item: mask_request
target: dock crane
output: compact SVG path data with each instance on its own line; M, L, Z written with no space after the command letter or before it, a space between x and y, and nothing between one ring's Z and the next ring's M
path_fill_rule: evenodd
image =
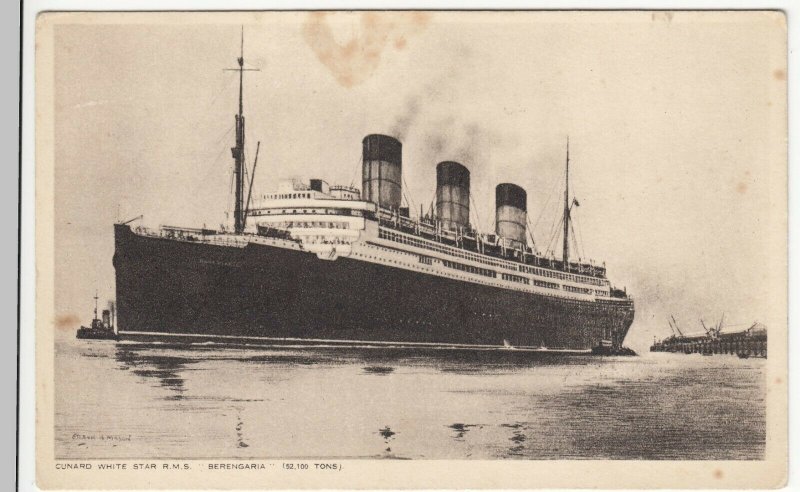
M720 320L716 326L707 327L702 319L700 319L701 324L703 327L706 333L709 338L713 339L717 338L720 334L723 326L725 314L724 311Z
M700 320L702 326L707 335L710 337L712 332L711 331L705 324L702 318Z
M669 317L667 317L667 320L672 332L672 337L674 338L678 336L676 331Z
M678 337L682 338L685 336L684 335L679 328L677 322L672 314L671 316L670 314L671 321L670 325L677 334Z

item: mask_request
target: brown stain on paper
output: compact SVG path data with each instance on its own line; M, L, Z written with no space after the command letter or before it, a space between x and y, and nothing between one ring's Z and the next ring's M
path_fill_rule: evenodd
M781 81L785 81L786 79L786 73L784 70L780 69L775 69L777 70L774 70L772 75L775 80Z
M360 31L344 43L337 42L326 12L311 12L303 27L303 36L321 63L327 67L340 85L348 88L364 82L375 72L387 47L402 51L407 46L408 38L423 30L429 22L429 14L421 12L395 12L389 13L365 12L360 15Z
M56 329L61 330L68 330L76 328L80 324L80 320L78 316L74 314L68 314L64 315L60 315L55 318L55 325Z
M723 473L721 469L715 469L713 473L713 477L716 479L722 479L723 477Z
M744 174L745 174L744 178L738 182L735 188L738 193L742 195L746 193L748 189L748 185L747 181L751 180L751 172L747 169Z

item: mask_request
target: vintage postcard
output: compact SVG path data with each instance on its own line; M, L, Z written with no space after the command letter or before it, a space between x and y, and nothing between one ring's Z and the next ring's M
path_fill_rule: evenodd
M35 21L36 359L36 478L41 489L572 488L772 488L784 485L787 474L787 36L785 14L774 11L223 11L217 12L44 12Z

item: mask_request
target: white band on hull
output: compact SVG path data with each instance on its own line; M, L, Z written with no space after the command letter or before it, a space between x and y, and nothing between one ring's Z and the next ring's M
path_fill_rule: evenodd
M215 339L228 341L245 340L270 342L287 346L292 343L300 343L299 347L330 346L374 348L411 348L415 347L424 348L451 349L499 350L568 354L590 354L592 349L565 349L537 347L507 347L502 344L494 345L463 344L451 343L411 342L372 341L304 338L283 338L248 336L182 333L145 332L141 331L119 331L120 337L140 337L144 336L155 337L171 337L175 338L186 337L205 339Z

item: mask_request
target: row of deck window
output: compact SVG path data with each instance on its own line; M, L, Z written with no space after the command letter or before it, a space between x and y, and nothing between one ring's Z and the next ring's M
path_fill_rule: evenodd
M275 223L274 227L283 229L302 228L318 228L341 229L349 229L351 224L344 222L333 222L313 221L309 222L303 221L290 221Z
M576 287L568 285L564 285L564 290L575 293L589 294L593 294L593 290L591 289Z
M502 279L505 280L524 284L529 285L529 280L528 278L510 274L504 273L502 273Z
M478 255L430 242L417 239L403 234L399 234L392 231L381 228L379 231L379 237L385 239L435 251L445 254L456 256L482 263L505 268L517 269L522 272L557 279L601 286L606 285L604 280L579 276L541 268L527 266L502 263L490 260ZM526 281L520 281L520 283L529 283ZM585 289L592 293L591 289ZM525 280L523 277L517 277ZM558 284L554 284L558 288Z
M342 209L266 209L266 215L309 214L313 214L336 215L360 217L364 215L362 210ZM254 215L264 215L264 212L255 212Z
M545 269L523 265L519 265L519 270L525 273L533 274L551 278L570 281L578 283L583 283L601 286L604 285L604 281L599 279L583 277L547 269Z
M446 260L442 260L443 265L449 268L455 269L469 273L479 274L480 275L493 278L496 278L496 272L492 270L482 268L450 261Z
M286 209L267 209L266 212L268 215L274 213L278 215L282 215L290 213L293 214L297 214L301 213L304 214L308 214L327 213L326 209L290 209L292 210Z
M509 268L515 268L510 264L506 264L477 255L458 249L422 240L405 235L397 233L381 228L379 232L379 237L397 242L439 252L445 254L455 256L493 266Z
M553 289L560 289L560 285L556 283L539 280L534 280L534 285L540 287L548 288Z
M446 260L442 260L442 264L447 267L470 273L474 273L493 278L496 278L496 271L463 264ZM564 285L563 289L569 292L587 294L595 294L599 296L609 296L606 292L600 290L594 291L590 289ZM527 285L530 285L530 279L520 276L501 272L501 279ZM535 286L558 290L563 286L557 283L534 279L533 283ZM419 262L428 265L432 265L433 258L425 256L419 256Z
M289 194L273 194L267 195L267 199L288 199L307 198L311 198L311 193L291 193Z

